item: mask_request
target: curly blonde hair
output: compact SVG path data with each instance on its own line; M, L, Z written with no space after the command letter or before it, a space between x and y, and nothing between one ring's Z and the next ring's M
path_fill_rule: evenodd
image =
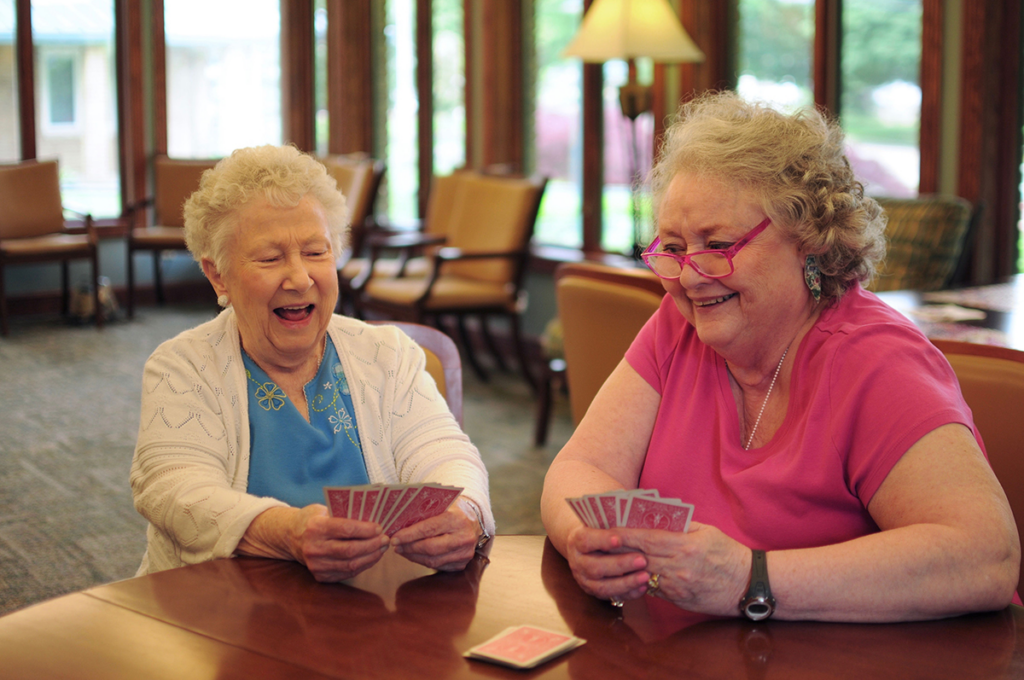
M801 251L815 255L822 277L822 297L826 303L836 302L855 281L869 282L885 253L885 215L877 202L864 194L863 185L855 177L843 149L844 134L839 125L812 108L788 115L764 105L745 101L732 91L706 93L683 105L665 134L660 157L649 178L655 218L671 180L681 171L738 183L753 192L767 216L788 235Z
M320 162L290 145L281 146L265 145L238 149L203 173L198 190L191 195L184 205L184 225L186 245L196 261L211 260L219 272L225 273L227 264L227 249L237 212L255 199L263 198L276 207L295 207L307 193L316 199L324 210L335 253L339 253L348 235L348 218L345 198L338 189L335 180Z

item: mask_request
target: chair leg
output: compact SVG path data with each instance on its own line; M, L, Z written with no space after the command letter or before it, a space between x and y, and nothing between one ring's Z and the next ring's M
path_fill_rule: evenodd
M465 326L464 318L461 314L457 316L457 324L458 332L466 354L466 360L482 382L489 382L489 376L477 360L475 354L469 335Z
M157 302L161 307L165 301L162 283L160 260L161 251L157 250L153 250L154 282Z
M69 263L66 259L61 262L61 288L62 292L61 305L61 311L63 316L67 316L69 313L70 292L69 294Z
M129 319L134 318L135 290L134 263L134 251L129 240L127 244L127 315Z
M538 385L530 369L529 360L526 355L525 348L521 334L519 319L518 313L510 313L508 316L514 344L516 352L524 378L530 387L532 391L536 393L538 389Z
M553 373L549 368L543 370L537 402L537 409L535 419L534 446L539 447L546 445L551 414Z
M482 336L489 351L493 356L498 367L503 372L507 372L508 368L499 349L498 349L493 336L490 331L488 321L488 317L485 313L479 315Z
M102 329L104 321L104 313L100 299L99 291L100 287L98 264L98 248L94 248L90 254L93 298L95 314L95 318L97 329Z
M4 281L5 275L4 267L0 263L0 334L5 337L9 335L8 316L8 311Z

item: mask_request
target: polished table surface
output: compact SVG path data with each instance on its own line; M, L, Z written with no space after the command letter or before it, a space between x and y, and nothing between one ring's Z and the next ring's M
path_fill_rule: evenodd
M388 552L377 566L344 584L318 584L296 563L244 558L220 560L113 583L51 600L0 618L0 676L5 679L118 678L414 678L521 677L566 678L1024 678L1024 609L1013 606L1003 611L933 622L882 625L693 619L660 600L648 598L627 603L621 612L579 590L565 562L543 536L497 536L488 559L479 556L464 573L435 573ZM583 637L588 643L531 671L519 671L461 657L464 651L512 625L531 624Z
M991 285L930 292L908 291L889 291L878 293L880 298L915 322L928 337L1002 346L1024 351L1024 274L1018 274L1005 282ZM974 312L978 318L958 318L960 312Z

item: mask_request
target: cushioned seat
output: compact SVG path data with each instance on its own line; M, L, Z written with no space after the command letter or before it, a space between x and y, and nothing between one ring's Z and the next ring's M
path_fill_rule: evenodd
M469 315L480 317L483 336L499 364L504 365L487 328L487 315L501 315L507 319L523 375L531 387L536 385L529 367L519 327L519 315L525 303L521 288L529 253L528 248L540 202L546 185L546 178L491 177L473 173L461 180L462 185L454 197L450 225L446 235L446 246L431 254L430 275L424 278L401 276L394 278L370 277L363 289L359 304L369 309L397 318L409 317L416 322L427 316L454 315L458 321L467 360L482 379L487 380L487 374L476 360L464 326L464 316Z
M878 198L887 216L886 236L888 241L888 252L876 278L871 282L869 289L874 291L901 290L909 289L926 291L947 288L955 272L966 242L972 217L972 206L967 200L953 196L923 196L916 199Z
M68 313L70 296L68 262L74 259L87 259L90 263L90 285L97 326L103 326L103 311L99 299L97 237L90 214L82 216L85 229L83 234L67 234L59 180L58 163L54 161L27 161L20 163L0 165L0 331L5 337L9 332L7 302L5 286L5 270L8 265L44 262L61 262L62 313Z
M154 188L153 196L145 199L132 207L131 214L134 223L137 214L148 208L152 208L152 220L148 226L136 226L129 230L127 264L127 310L129 318L134 315L135 299L135 283L134 256L137 251L151 251L153 260L154 286L158 305L165 302L161 268L161 255L163 251L188 250L185 242L183 208L186 201L199 186L202 174L217 163L219 159L180 159L159 155L153 161Z
M1024 429L1020 426L1024 415L1024 352L1006 348L947 340L932 340L950 362L959 381L962 393L972 412L975 424L981 434L992 469L1007 495L1019 534L1024 538ZM1024 593L1024 571L1017 586L1018 593Z

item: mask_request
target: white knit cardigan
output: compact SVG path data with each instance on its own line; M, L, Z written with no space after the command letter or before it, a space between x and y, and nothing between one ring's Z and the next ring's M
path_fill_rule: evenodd
M235 313L229 308L212 320L161 344L148 360L144 368L140 428L130 476L135 508L149 521L147 550L138 573L143 574L232 555L252 520L268 508L287 505L275 499L247 494L250 450L246 380ZM425 366L424 353L410 338L393 326L378 326L335 315L328 326L350 388L369 481L381 483L433 482L466 488L463 495L479 508L488 535L495 534L489 499L488 475L477 449L461 431Z

